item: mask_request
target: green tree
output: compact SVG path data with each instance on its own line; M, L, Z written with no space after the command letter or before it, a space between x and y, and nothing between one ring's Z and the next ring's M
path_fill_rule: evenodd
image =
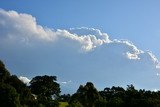
M53 98L55 100L54 104L55 103L58 96L59 96L60 90L60 86L56 81L56 76L50 76L44 75L46 76L37 76L32 79L30 83L30 88L32 93L36 95L39 102L45 105L50 106L53 104L53 100L52 102Z
M69 102L69 101L71 97L71 95L69 94L64 94L60 96L59 100L63 102Z
M101 102L99 101L103 99L102 98L95 87L94 87L93 83L89 82L87 82L85 86L80 85L80 86L76 93L72 96L71 101L71 103L77 101L81 103L84 107L95 107L95 104L99 102Z
M0 83L0 106L3 107L20 107L19 95L16 91L15 88L14 88L11 86L7 84L5 84L1 82Z
M4 82L10 75L9 71L6 69L4 64L0 59L0 82Z
M20 97L19 95L20 99L21 106L22 105L26 105L33 106L35 102L35 100L30 90L26 85L27 84L25 84L21 81L18 79L16 75L13 75L9 77L6 81L7 84L9 84L16 89L17 93L19 93Z
M115 98L111 98L107 104L107 107L124 107L124 102L121 98L117 97L113 97Z

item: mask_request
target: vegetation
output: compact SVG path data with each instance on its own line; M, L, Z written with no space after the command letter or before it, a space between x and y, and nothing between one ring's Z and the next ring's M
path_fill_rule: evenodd
M59 107L67 107L68 106L68 102L59 102Z
M47 106L48 107L52 106L50 107L52 107L56 105L57 106L58 106L58 102L56 102L60 92L60 88L59 84L55 82L56 80L56 76L50 76L44 75L46 76L37 76L32 79L30 83L30 86L29 87L32 93L32 94L36 95L36 96L38 103L40 103ZM54 102L53 100L54 98Z
M88 82L84 85L80 85L77 91L77 92L72 95L68 94L60 95L60 85L55 81L57 80L56 76L46 76L48 75L34 77L30 82L30 85L28 86L19 80L16 75L11 75L7 69L6 70L5 66L1 60L0 63L0 107L160 107L160 91L155 91L157 92L142 89L138 90L132 85L128 85L126 89L125 89L121 87L117 87L113 86L112 88L107 87L103 89L105 90L99 91L95 88L93 83L89 82Z
M57 99L60 93L60 87L58 83L56 83L56 76L37 76L32 79L30 83L30 86L28 86L18 79L17 76L13 75L11 75L7 69L6 70L5 66L1 60L0 63L0 107L58 107L59 104Z

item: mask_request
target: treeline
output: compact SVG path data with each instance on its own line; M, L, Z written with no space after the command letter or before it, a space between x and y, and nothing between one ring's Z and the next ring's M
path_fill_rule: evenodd
M97 91L97 90L91 82L87 82L86 85L80 85L76 93L69 97L69 95L63 95L61 99L65 99L65 101L69 102L69 107L160 107L160 91L155 92L153 91L145 91L144 89L136 90L133 85L128 85L126 89L125 89L121 87L117 87L113 86L112 88L106 88L102 91Z
M72 95L68 94L60 95L60 85L55 81L57 81L56 76L46 76L48 75L41 76L37 76L35 77L31 80L29 85L24 84L23 82L18 79L16 75L11 75L7 69L6 70L5 66L1 60L0 62L0 107L59 107L59 102L64 102L68 103L68 107L160 107L160 91L147 91L143 89L138 90L132 85L128 85L126 89L125 89L121 87L116 87L114 86L110 88L106 86L103 91L99 91L95 88L93 83L89 82L88 82L84 85L80 85L77 91L77 92Z
M11 75L7 69L6 70L5 66L1 60L0 62L0 107L58 107L59 105L58 99L60 95L60 86L56 81L56 76L46 76L48 75L42 76L37 76L33 78L30 82L30 85L28 86L18 79L16 75Z

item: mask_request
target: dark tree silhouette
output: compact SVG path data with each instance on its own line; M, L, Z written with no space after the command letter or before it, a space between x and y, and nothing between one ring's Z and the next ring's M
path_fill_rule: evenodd
M32 93L36 95L39 102L45 105L48 105L49 106L53 100L54 99L55 99L59 96L60 92L60 86L56 81L56 76L50 76L44 75L46 76L37 76L32 79L30 83L30 88Z
M10 75L9 71L5 68L5 66L1 60L0 61L0 82L4 82Z
M70 103L76 102L80 102L84 107L93 107L100 102L101 102L102 98L95 87L94 87L93 83L89 82L87 82L85 86L80 85L80 86L76 93L73 95L71 99L72 99Z
M19 95L16 91L15 88L14 88L8 84L5 84L1 82L0 85L0 106L3 107L20 107Z

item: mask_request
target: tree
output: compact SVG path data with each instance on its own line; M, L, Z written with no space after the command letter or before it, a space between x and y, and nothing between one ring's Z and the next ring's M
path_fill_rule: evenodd
M61 100L59 101L68 102L69 102L71 95L69 94L64 94L62 95L61 95L59 99Z
M17 93L19 93L20 103L22 105L27 105L31 106L35 104L31 104L34 102L34 98L30 90L26 85L27 84L25 84L20 80L18 79L16 75L13 75L9 77L6 81L7 84L9 84L16 89Z
M60 91L60 86L56 81L55 83L56 79L56 76L50 76L44 75L46 76L37 76L32 79L30 83L31 84L30 87L32 93L38 96L37 97L37 98L39 102L45 105L49 104L49 106L52 101L54 97L55 100L59 95Z
M95 107L95 104L102 102L102 100L101 102L102 98L95 87L94 87L93 83L89 82L87 82L85 86L80 85L80 86L76 93L72 96L71 101L70 103L74 102L78 102L77 101L81 103L84 107Z
M10 74L6 68L5 67L4 63L0 60L0 82L4 82L10 75Z
M16 91L15 88L14 88L8 84L7 84L0 82L0 106L3 107L20 107L19 95Z

